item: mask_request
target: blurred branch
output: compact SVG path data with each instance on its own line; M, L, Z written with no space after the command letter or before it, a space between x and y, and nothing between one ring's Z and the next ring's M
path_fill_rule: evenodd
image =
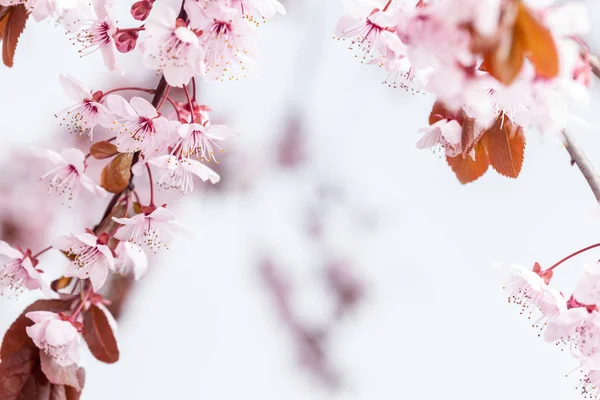
M600 78L600 58L597 56L593 54L588 54L588 61L591 68L592 73L597 77Z
M595 196L596 200L600 203L600 177L588 158L572 135L565 130L563 134L565 141L565 147L571 158L571 165L576 164L583 175Z

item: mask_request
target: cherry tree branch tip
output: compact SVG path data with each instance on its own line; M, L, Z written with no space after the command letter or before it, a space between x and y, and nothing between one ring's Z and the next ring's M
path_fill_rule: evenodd
M573 136L566 130L563 133L565 147L571 158L572 164L576 164L586 180L596 199L600 204L600 177L590 161Z

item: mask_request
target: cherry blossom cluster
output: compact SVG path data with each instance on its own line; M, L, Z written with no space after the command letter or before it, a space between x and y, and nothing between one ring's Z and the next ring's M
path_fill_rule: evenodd
M387 72L386 84L418 92L432 93L443 107L444 113L433 111L430 126L421 130L424 135L418 142L418 148L439 148L449 157L469 155L475 159L474 145L499 120L508 120L512 126L554 134L562 132L570 121L577 120L573 112L587 103L591 76L588 50L580 36L591 31L585 9L582 3L529 0L343 0L349 14L341 18L336 29L336 37L347 44L361 62L379 66Z
M555 344L571 353L576 359L582 376L577 387L585 397L595 399L600 398L600 263L586 265L572 294L568 296L550 286L554 269L565 261L578 254L600 245L600 244L590 246L572 254L549 268L544 269L536 262L532 270L518 265L504 267L507 276L505 288L508 293L508 302L518 306L522 314L535 321L533 325L546 342Z
M61 149L31 148L32 155L45 163L47 170L39 179L47 184L48 194L60 197L64 205L72 207L82 195L110 199L101 218L95 225L55 238L51 245L36 252L0 240L0 254L5 260L0 267L0 294L15 298L25 291L40 291L45 298L29 306L7 332L1 346L0 379L10 383L0 388L0 397L22 392L27 384L40 390L50 385L59 398L78 398L84 384L84 371L78 366L80 343L83 338L97 360L110 363L118 361L119 353L115 336L116 323L108 308L111 300L104 295L113 283L111 273L138 280L147 272L152 255L167 249L176 234L188 232L165 203L159 202L155 188L186 194L193 191L195 180L216 184L221 178L209 165L217 163L225 141L235 135L227 126L211 123L209 106L198 103L196 95L196 75L206 79L234 79L252 67L257 27L285 10L277 0L185 0L179 12L150 0L137 1L131 8L131 16L145 24L135 28L119 28L113 13L114 2L110 0L81 1L77 0L0 0L0 23L11 25L24 22L31 15L38 21L49 18L61 23L84 55L99 50L109 70L117 69L116 51L127 52L139 47L145 66L162 75L156 88L118 87L107 90L93 90L69 74L60 75L60 84L72 105L55 113L62 127L73 134L90 138L85 148L69 147ZM44 255L53 250L63 255L65 267L61 277L51 282L46 276ZM20 371L13 366L23 362L23 356L33 365L27 372ZM147 176L149 193L141 192ZM98 175L93 164L103 168ZM147 35L138 42L139 32Z
M156 0L141 0L132 5L131 14L135 20L144 21L143 25L125 28L118 25L113 8L115 4L114 0L17 0L0 0L2 6L24 5L36 21L54 19L64 26L71 40L83 57L99 50L109 71L119 69L117 53L127 53L137 48L142 52L145 67L163 73L169 85L180 87L189 82L192 77L201 75L204 79L233 80L245 77L254 69L257 34L256 28L278 14L285 14L285 8L276 0L187 0L184 8L188 18L180 18L175 10L159 2L156 12L152 12ZM146 36L140 38L140 32Z

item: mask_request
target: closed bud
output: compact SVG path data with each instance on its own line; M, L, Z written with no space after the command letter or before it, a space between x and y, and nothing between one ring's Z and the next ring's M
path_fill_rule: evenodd
M154 1L148 0L141 0L133 4L131 8L131 13L134 19L141 21L144 21L148 17L151 10L152 10L152 6Z
M118 51L122 53L126 53L131 51L135 48L137 40L139 35L137 31L122 31L116 33L114 37L116 47Z

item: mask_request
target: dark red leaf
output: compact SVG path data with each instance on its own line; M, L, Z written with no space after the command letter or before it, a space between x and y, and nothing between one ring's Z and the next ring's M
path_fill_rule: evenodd
M26 345L13 352L7 357L2 357L0 364L0 400L28 399L33 398L29 393L35 393L36 385L31 381L35 372L35 366L39 364L39 349Z
M104 159L112 157L118 153L117 147L113 144L109 142L105 141L101 141L93 144L90 148L90 152L91 156L97 159Z
M129 184L129 181L131 177L131 173L132 157L128 154L119 154L108 164L103 169L101 173L101 186L108 191L112 193L119 193L126 189Z
M92 354L99 360L106 363L113 363L119 360L119 351L114 333L103 310L94 305L85 313L83 336Z
M521 127L515 125L505 116L498 118L490 129L487 130L483 137L491 165L497 172L504 176L512 178L517 178L522 168L524 159L525 137L522 131Z
M11 6L9 11L4 14L4 18L0 22L0 26L3 26L2 37L3 42L2 51L2 55L4 64L9 67L13 67L14 56L18 40L25 27L26 22L29 15L26 8L23 4L20 4L15 6Z

